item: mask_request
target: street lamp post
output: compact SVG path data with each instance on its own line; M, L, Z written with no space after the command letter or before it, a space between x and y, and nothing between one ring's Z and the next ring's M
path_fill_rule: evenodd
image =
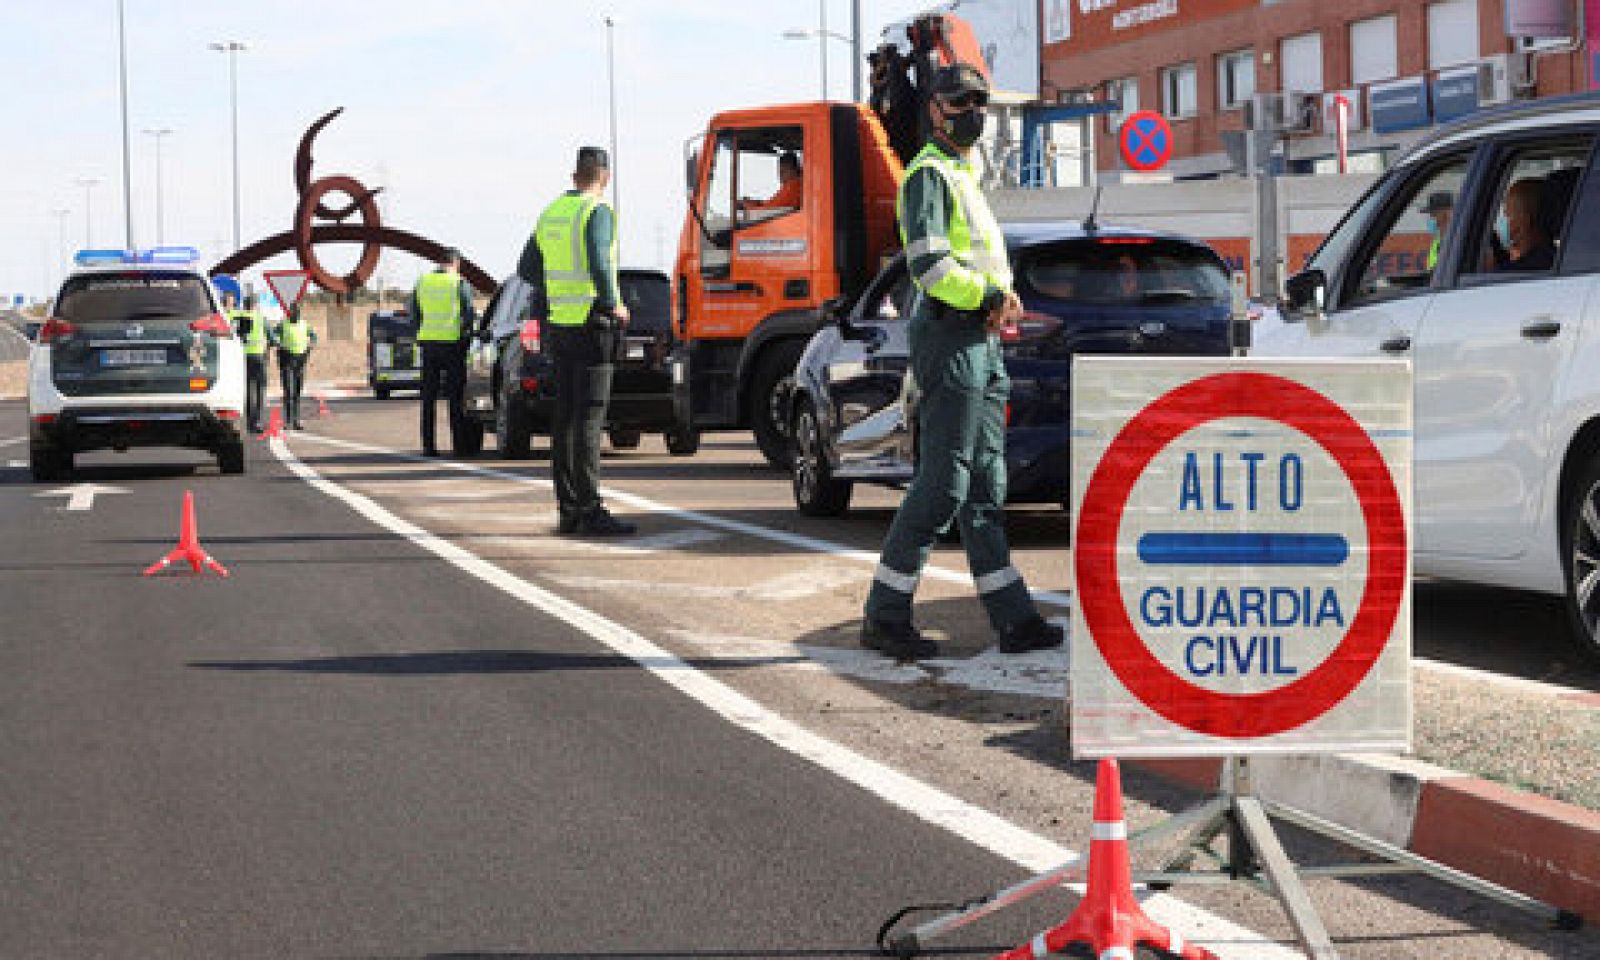
M162 138L173 133L172 128L162 128L147 128L143 130L144 134L154 137L156 149L156 241L158 246L164 244L164 207L162 157Z
M97 177L78 177L74 182L84 189L85 203L85 239L84 244L85 248L93 248L92 231L92 188L100 183L101 179Z
M237 53L248 49L244 43L230 40L225 42L213 42L208 44L209 49L227 54L229 60L231 121L232 131L233 197L233 239L234 249L238 250L240 246L240 210L237 89Z
M614 57L613 32L616 20L609 15L604 18L606 29L607 51L607 67L609 98L610 154L610 169L613 211L618 223L620 223L620 192L618 174L617 114Z
M851 95L854 102L862 102L860 39L860 0L852 0L852 34L848 36L827 29L827 0L819 0L819 26L815 28L794 28L783 30L783 38L805 40L814 37L818 40L820 52L822 99L826 100L829 94L828 81L828 59L826 43L830 38L850 45L852 60L852 78Z
M131 147L128 114L128 98L126 36L123 0L117 0L118 19L120 91L122 132L125 239L125 249L134 250L131 201Z
M58 270L65 272L67 262L65 232L65 226L66 218L73 212L67 208L54 208L49 212L58 220Z

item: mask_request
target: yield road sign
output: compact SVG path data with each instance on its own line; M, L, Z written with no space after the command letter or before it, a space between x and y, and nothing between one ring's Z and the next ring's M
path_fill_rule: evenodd
M1130 115L1121 126L1118 139L1121 156L1126 164L1134 170L1144 172L1157 170L1164 166L1173 154L1173 135L1170 125L1162 115L1152 110L1141 110Z
M81 483L35 494L34 497L66 497L67 501L63 509L69 511L89 511L93 509L95 498L100 495L111 494L124 494L129 492L122 488L91 483Z
M1084 754L1194 754L1274 751L1405 749L1409 743L1410 379L1405 363L1285 362L1079 358L1073 373L1075 635L1093 640L1089 657L1074 656L1072 683L1074 748Z
M304 293L309 283L309 274L306 270L293 269L264 271L264 278L284 311L292 310Z

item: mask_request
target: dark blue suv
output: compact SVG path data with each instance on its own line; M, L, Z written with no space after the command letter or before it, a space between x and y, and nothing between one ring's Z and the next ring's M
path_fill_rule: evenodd
M1227 355L1230 294L1229 270L1218 254L1204 243L1173 234L1111 226L1054 223L1006 225L1005 232L1017 290L1027 312L1022 322L1001 336L1012 386L1007 411L1008 503L1067 503L1069 499L1070 371L1073 354ZM855 481L904 484L915 469L917 389L909 370L905 319L913 289L901 256L887 264L855 302L835 308L808 345L797 366L788 412L794 446L793 488L797 507L807 515L830 516L846 511Z

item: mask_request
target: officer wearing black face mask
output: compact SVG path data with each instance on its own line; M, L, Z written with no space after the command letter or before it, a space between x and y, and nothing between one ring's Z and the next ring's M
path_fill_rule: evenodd
M861 643L900 660L936 655L938 648L912 625L912 596L932 545L941 531L958 522L974 581L1003 653L1015 653L1060 645L1063 629L1042 620L1018 571L1011 565L1003 515L1006 482L1004 409L1010 386L998 344L998 331L1023 313L1014 291L1004 238L980 190L970 157L984 127L989 84L977 68L961 63L937 71L930 108L933 136L907 169L898 197L898 218L909 269L917 289L908 329L911 364L921 395L918 411L918 469L885 541L865 607Z

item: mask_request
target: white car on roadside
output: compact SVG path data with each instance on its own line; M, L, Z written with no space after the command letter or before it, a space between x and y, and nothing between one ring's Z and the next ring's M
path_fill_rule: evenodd
M1398 161L1331 231L1305 271L1290 279L1282 323L1259 331L1253 354L1409 357L1414 371L1416 571L1422 575L1565 595L1578 646L1600 659L1600 182L1595 163L1600 140L1600 96L1583 94L1485 111L1437 131Z
M70 474L76 453L107 448L121 452L134 447L166 446L199 449L215 454L222 473L243 473L245 462L241 418L245 400L245 365L242 345L220 307L220 299L205 275L194 265L199 256L192 249L163 247L145 251L84 251L76 257L77 267L64 281L29 356L28 403L31 473L37 482L57 482Z

